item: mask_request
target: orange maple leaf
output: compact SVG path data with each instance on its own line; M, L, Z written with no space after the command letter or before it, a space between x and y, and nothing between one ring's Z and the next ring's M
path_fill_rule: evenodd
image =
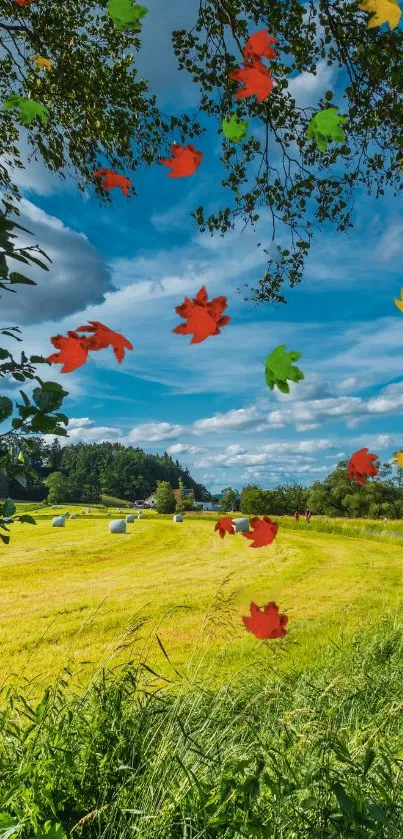
M267 29L262 29L250 36L244 48L244 56L245 60L251 59L253 57L260 57L264 56L268 59L276 59L277 55L274 49L269 45L272 44L277 43L277 39L273 36L269 36Z
M206 289L203 285L193 300L185 297L184 303L174 308L179 316L186 319L187 323L181 324L172 330L175 334L194 334L190 344L200 343L210 336L220 334L220 328L230 322L230 318L222 315L223 310L227 307L227 298L222 296L214 299L208 302Z
M270 517L264 516L262 521L258 517L250 518L250 524L253 528L253 532L243 532L242 535L247 538L252 540L250 546L253 548L262 547L272 543L278 531L278 524L271 521Z
M251 632L258 638L263 639L273 639L283 637L288 633L285 627L288 622L288 616L284 614L279 614L279 608L274 601L267 603L264 607L260 607L252 601L250 605L250 617L243 616L242 619L245 626Z
M377 460L377 455L368 453L368 448L362 448L354 453L348 462L347 473L350 480L354 480L362 486L366 483L367 477L374 477L378 474L378 470L373 463Z
M125 356L124 347L133 351L133 346L131 342L121 334L110 329L101 323L94 321L90 321L90 325L81 326L77 328L76 332L84 331L93 332L94 334L86 339L90 350L100 350L112 346L116 358L120 364Z
M264 101L269 95L273 88L273 82L268 70L258 58L253 56L250 62L243 62L244 69L239 68L229 74L230 78L243 83L244 87L236 92L236 99L251 97L250 96L256 95L259 102Z
M202 153L197 151L194 145L190 144L185 148L177 144L172 144L171 149L172 159L166 158L160 158L160 162L173 170L167 175L170 177L184 177L194 174L200 164L203 157Z
M102 187L107 191L119 186L121 189L123 194L127 197L129 192L129 188L133 186L133 185L130 179L111 170L106 168L104 168L96 172L92 173L92 177L98 177L103 178Z
M219 534L222 539L224 538L226 532L232 535L235 533L235 529L236 527L235 523L230 516L226 516L221 518L215 525L215 531L219 530Z
M84 364L87 360L89 348L87 339L73 331L68 331L68 337L60 335L55 336L50 339L53 346L59 349L59 353L54 353L46 358L46 361L53 363L61 363L65 365L60 372L65 373L71 372Z
M21 7L29 5L32 1L33 0L14 0L15 3Z

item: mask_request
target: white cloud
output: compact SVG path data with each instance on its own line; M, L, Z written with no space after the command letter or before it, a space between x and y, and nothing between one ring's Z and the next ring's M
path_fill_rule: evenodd
M183 431L183 426L179 425L174 425L167 422L152 422L138 425L131 430L124 438L126 442L137 442L142 441L150 443L177 438Z
M174 456L185 454L190 454L192 455L197 453L201 453L204 449L195 446L178 443L168 447L166 451L169 455Z

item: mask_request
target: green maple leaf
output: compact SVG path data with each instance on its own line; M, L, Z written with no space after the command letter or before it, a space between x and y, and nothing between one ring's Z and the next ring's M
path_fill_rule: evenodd
M307 139L314 139L320 151L325 152L330 138L337 142L341 142L346 139L345 135L339 124L347 121L347 118L337 113L337 107L331 107L323 110L317 113L311 120L307 129Z
M141 27L139 21L149 10L145 7L141 6L136 3L133 5L132 0L109 0L108 9L108 13L113 21L116 28L121 31L128 29L131 29L136 32L140 31Z
M300 369L291 363L296 361L301 357L301 353L292 351L287 354L285 344L279 346L267 357L265 367L265 373L266 381L270 389L273 391L275 384L282 393L289 393L290 389L287 380L297 382L304 379L304 375Z
M16 94L11 94L3 106L3 110L15 109L19 109L19 119L23 125L30 125L37 116L45 126L47 124L49 117L48 109L42 104L31 99L26 99Z
M223 119L222 122L222 129L225 136L229 139L235 142L239 142L243 140L247 134L248 125L248 121L238 121L236 116L234 113L229 120Z

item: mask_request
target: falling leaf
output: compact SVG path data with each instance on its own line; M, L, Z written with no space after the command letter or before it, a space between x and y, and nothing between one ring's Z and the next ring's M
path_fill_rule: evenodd
M49 117L49 113L47 107L42 104L31 99L26 99L16 94L11 94L10 96L3 106L3 110L15 109L19 109L19 119L23 125L30 125L37 116L45 126L47 124Z
M378 474L378 470L373 463L377 460L377 455L368 453L368 448L362 448L354 453L349 460L347 470L348 478L355 481L362 486L366 483L367 477L374 477Z
M288 622L288 616L284 614L279 614L279 608L274 601L267 603L264 607L260 607L252 601L250 605L250 617L243 616L242 619L245 626L251 632L258 638L263 639L273 639L283 637L288 633L285 627Z
M248 121L238 121L236 116L234 113L229 120L223 119L222 122L222 126L223 132L226 137L234 142L241 142L247 135Z
M401 451L394 452L394 458L393 464L397 465L400 469L403 469L403 450L399 450Z
M277 55L274 49L269 45L272 44L277 43L277 39L273 36L269 36L267 29L262 29L249 37L244 49L244 55L245 61L254 57L265 57L268 59L276 59Z
M127 29L131 29L135 32L139 32L141 30L140 19L149 12L147 8L136 3L133 6L132 0L109 0L108 9L108 13L117 29L123 31Z
M401 300L399 300L395 299L395 305L400 309L398 310L403 311L403 287L401 290Z
M273 391L275 384L282 393L289 393L290 389L287 380L298 382L304 378L304 375L300 369L291 363L296 361L301 357L301 353L292 351L288 353L286 351L286 344L277 347L271 354L267 356L265 367L265 373L266 381L270 389Z
M278 529L278 524L271 521L270 517L264 516L262 521L258 517L250 518L250 524L254 531L244 532L241 534L246 538L251 540L250 547L255 548L262 547L271 544L276 536Z
M28 6L33 1L31 0L14 0L14 3L21 7Z
M167 175L172 178L190 176L195 172L200 164L203 157L202 153L197 151L191 143L185 148L178 144L172 144L171 149L172 159L165 158L161 158L160 162L173 170Z
M236 526L235 523L230 516L226 516L221 518L215 525L215 531L219 530L219 534L222 539L224 538L226 532L232 535L235 533Z
M264 101L269 95L273 88L273 82L269 72L259 59L253 57L250 62L243 62L243 69L239 68L229 74L229 78L243 83L244 87L236 92L236 99L251 97L250 96L256 95L258 102Z
M133 346L129 340L119 333L111 330L100 322L90 321L90 325L81 326L77 328L76 332L87 331L95 333L91 337L87 338L88 344L90 350L97 350L106 348L111 345L115 356L119 363L123 361L125 353L124 348L133 350Z
M388 21L390 30L392 30L398 26L401 15L401 10L397 2L393 0L363 0L358 6L359 9L366 12L376 12L376 14L371 16L367 25L367 29L381 26Z
M133 186L133 185L130 179L111 170L106 168L104 168L96 172L92 173L92 177L99 177L103 179L102 187L107 191L119 186L123 194L127 197L129 192L129 188Z
M181 324L172 330L175 334L194 334L190 344L203 342L207 337L220 334L220 328L230 322L230 318L226 316L222 316L222 313L227 306L227 298L222 296L215 298L209 302L207 300L207 292L204 285L199 291L193 301L186 297L184 303L174 308L179 316L186 319L187 323Z
M337 107L331 107L318 112L311 120L307 129L307 138L315 141L320 151L326 152L328 144L330 138L337 142L341 142L346 139L345 135L339 123L346 122L347 118L337 113Z
M71 372L81 366L87 361L89 348L87 339L79 335L73 331L68 331L68 338L60 335L55 336L50 339L53 346L59 350L59 353L55 353L47 357L46 361L53 363L64 364L60 372L65 373Z
M30 58L31 61L35 62L38 69L44 69L48 70L52 69L53 64L50 60L46 58L39 55L36 55Z

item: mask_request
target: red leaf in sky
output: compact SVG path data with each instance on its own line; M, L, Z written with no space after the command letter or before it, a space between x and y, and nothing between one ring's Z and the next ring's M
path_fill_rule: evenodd
M86 339L90 350L98 350L103 349L109 346L113 346L113 351L118 362L121 363L125 355L124 348L133 350L133 346L129 340L119 333L111 330L100 322L90 321L90 325L78 327L77 332L84 331L91 331L95 334Z
M274 49L270 45L278 42L275 37L269 35L267 29L262 29L249 37L244 49L244 56L245 60L250 60L253 56L258 57L264 56L268 59L276 59L277 55Z
M54 353L45 359L52 363L61 363L65 365L60 372L65 373L71 372L84 364L87 360L89 348L87 338L80 336L75 331L68 331L68 337L58 335L50 339L53 346L59 350L59 353Z
M253 548L262 547L272 543L278 531L278 524L271 521L270 517L264 516L262 521L258 517L250 518L250 524L254 530L251 532L243 532L242 535L248 539L252 540L250 546Z
M366 483L367 477L373 477L378 474L378 470L373 463L377 460L377 455L368 453L368 448L362 448L354 453L348 462L347 473L350 480L354 480L362 486Z
M283 614L279 614L279 607L272 601L261 608L252 601L250 607L251 617L242 616L244 626L258 638L263 639L273 639L283 637L288 633L285 627L288 622L288 616Z
M232 535L235 533L235 524L231 517L227 516L228 517L223 517L216 523L215 527L215 531L219 530L219 534L222 539L224 538L226 532Z
M106 168L104 168L96 172L92 173L92 177L98 177L103 178L102 187L107 191L119 186L124 194L127 198L129 189L133 185L130 179L111 170Z
M273 88L273 82L269 72L259 59L260 58L252 57L251 61L243 63L244 69L239 68L229 74L230 78L243 83L244 87L236 92L236 99L251 97L250 96L256 95L259 102L264 101L269 95Z
M193 300L185 297L184 303L176 307L175 310L179 316L186 319L187 323L181 324L172 330L175 334L194 334L190 344L200 343L210 336L220 334L220 328L230 322L230 318L222 315L223 310L227 307L227 297L218 297L208 302L206 289L203 285Z
M164 158L160 158L160 162L173 170L167 175L172 178L175 177L184 177L194 174L194 173L200 164L203 157L203 154L195 149L194 145L190 144L185 148L177 144L172 144L171 149L172 159Z

